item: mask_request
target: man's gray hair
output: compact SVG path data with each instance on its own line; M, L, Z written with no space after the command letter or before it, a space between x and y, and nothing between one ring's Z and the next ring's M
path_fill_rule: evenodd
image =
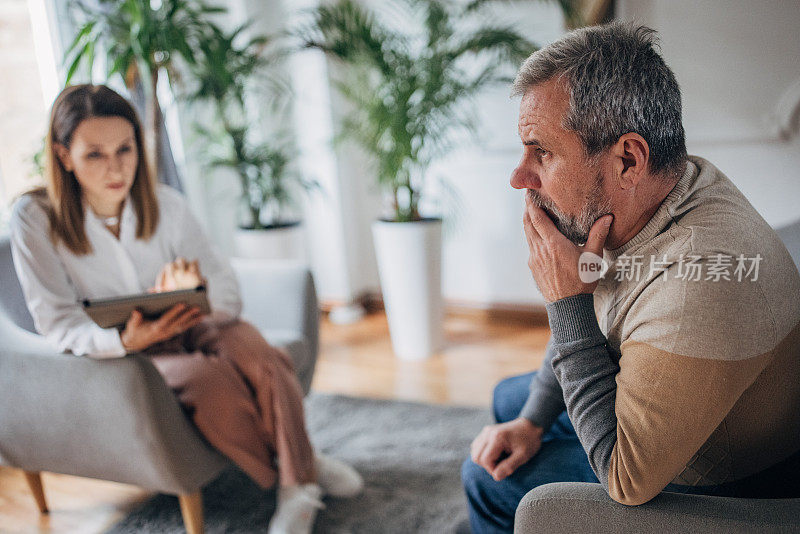
M520 96L536 85L555 79L563 83L569 93L570 105L562 127L576 132L583 141L588 157L594 156L616 143L622 135L632 132L640 134L647 142L650 150L650 171L679 178L686 159L685 137L682 121L680 89L673 73L656 50L657 38L653 29L615 21L609 24L574 30L555 42L532 54L522 65L513 84L513 95Z

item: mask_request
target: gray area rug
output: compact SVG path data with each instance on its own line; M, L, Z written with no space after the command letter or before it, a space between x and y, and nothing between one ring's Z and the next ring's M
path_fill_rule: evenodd
M319 513L314 533L451 533L463 530L467 520L466 503L460 480L461 464L467 455L470 442L490 419L489 409L446 407L406 402L373 400L332 395L312 394L307 400L307 424L316 449L350 463L365 477L366 487L364 494L354 499L325 499L327 508ZM262 490L235 468L230 468L203 490L206 533L227 533L264 532L274 509L275 492ZM185 533L176 496L158 495L133 512L109 531L115 534L148 532L169 533Z

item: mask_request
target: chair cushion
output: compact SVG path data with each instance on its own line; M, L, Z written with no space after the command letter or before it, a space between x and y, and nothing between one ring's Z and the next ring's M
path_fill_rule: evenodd
M795 263L800 270L800 220L789 225L783 227L776 230L779 236L786 246Z
M32 318L29 314L14 266L9 236L0 234L0 312L9 317L14 324L30 332L36 332Z

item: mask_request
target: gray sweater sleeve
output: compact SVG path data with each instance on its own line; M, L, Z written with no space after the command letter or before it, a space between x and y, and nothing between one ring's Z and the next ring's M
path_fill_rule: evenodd
M547 345L545 357L540 367L531 382L529 396L519 415L530 421L535 425L547 430L555 420L565 409L564 397L560 386L553 372L552 361L555 351L552 340Z
M555 350L552 362L553 371L562 389L569 417L575 428L578 438L587 454L591 466L602 485L608 490L608 474L611 455L617 439L616 431L617 419L615 410L616 390L616 376L620 368L608 351L605 337L599 327L594 310L593 294L579 294L550 303L546 306L552 333L551 341Z

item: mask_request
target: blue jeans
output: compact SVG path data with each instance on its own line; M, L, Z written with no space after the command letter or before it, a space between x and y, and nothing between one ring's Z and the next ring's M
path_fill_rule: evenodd
M462 479L468 502L471 528L475 534L512 532L516 508L526 493L535 487L552 482L598 482L565 410L544 435L539 453L504 480L497 482L481 467L467 459L462 466ZM503 380L495 387L493 403L494 417L499 424L517 418L528 396L533 372Z

